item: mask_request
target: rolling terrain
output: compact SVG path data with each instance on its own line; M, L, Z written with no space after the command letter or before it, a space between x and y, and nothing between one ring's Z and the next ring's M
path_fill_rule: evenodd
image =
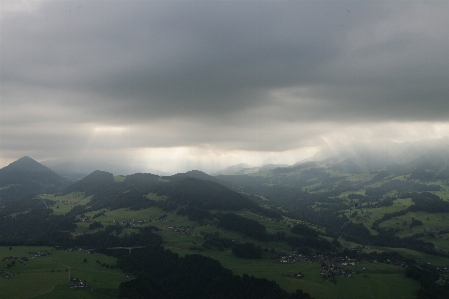
M1 217L0 246L50 246L54 248L83 248L114 255L124 272L138 271L139 264L134 259L145 249L171 264L172 273L195 273L198 277L212 270L217 280L229 281L239 291L241 279L272 293L273 298L417 298L446 298L449 257L449 169L447 155L440 149L413 155L402 163L371 163L368 171L365 163L361 166L359 158L346 154L319 161L307 161L290 166L260 167L251 171L243 167L230 168L215 177L196 171L167 176L140 173L124 176L114 176L111 172L97 171L62 189L26 194L14 201L0 193L0 213ZM107 291L114 296L134 298L140 292L150 292L162 298L183 297L182 293L165 288L178 278L159 272L152 272L145 268L136 279L146 285L140 288L132 282L115 285L116 291ZM225 297L231 293L217 286L207 292L219 292ZM202 269L191 268L203 256L206 267ZM125 250L106 250L119 247L134 248L130 256ZM4 191L18 184L10 181ZM53 298L53 291L40 298ZM190 287L201 282L191 280ZM18 293L14 298L27 298ZM223 269L232 269L233 276ZM190 295L199 291L193 287ZM92 293L90 297L101 298Z

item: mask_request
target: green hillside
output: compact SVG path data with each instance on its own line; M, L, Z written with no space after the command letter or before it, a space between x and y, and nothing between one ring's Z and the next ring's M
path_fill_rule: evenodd
M110 173L97 171L57 193L30 196L21 200L3 201L0 207L1 223L0 244L9 247L44 245L61 248L79 248L90 249L115 256L122 271L141 271L134 281L123 285L118 281L108 286L99 285L96 292L76 291L87 298L129 296L135 292L150 292L163 298L188 296L175 289L168 291L170 283L179 279L168 272L158 272L145 268L135 261L140 251L159 252L158 245L178 255L163 254L160 260L172 265L172 272L183 276L190 271L199 277L212 269L229 269L240 278L236 278L224 270L215 278L227 280L238 291L243 281L272 290L274 298L310 298L303 291L315 298L424 298L431 293L434 298L444 298L449 292L445 284L448 274L445 269L449 263L449 180L446 176L444 162L437 168L433 163L423 164L422 159L405 164L394 165L370 172L350 171L337 165L342 161L308 162L287 167L263 168L245 175L223 175L212 177L197 171L162 177L150 174L138 174L116 177ZM65 292L65 287L54 280L55 290L41 298L52 298ZM207 267L197 270L194 265L202 257L220 261L219 265L209 259L202 260ZM226 297L231 292L216 285L216 291ZM89 266L85 270L90 273L87 277L93 281L95 270ZM132 246L134 252L128 258L128 249L106 249ZM27 296L10 291L12 298L26 298ZM69 292L63 296L79 298Z

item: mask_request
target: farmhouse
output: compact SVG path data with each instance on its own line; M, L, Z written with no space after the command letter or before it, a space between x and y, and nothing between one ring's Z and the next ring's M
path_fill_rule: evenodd
M71 278L71 281L69 286L71 287L69 288L83 288L87 286L84 282L77 278Z

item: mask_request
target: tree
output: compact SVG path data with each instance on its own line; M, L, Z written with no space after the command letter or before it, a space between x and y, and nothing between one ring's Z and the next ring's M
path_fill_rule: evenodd
M262 256L263 252L262 248L252 243L246 243L242 244L236 244L232 249L232 253L238 257L242 258L255 259L260 259Z

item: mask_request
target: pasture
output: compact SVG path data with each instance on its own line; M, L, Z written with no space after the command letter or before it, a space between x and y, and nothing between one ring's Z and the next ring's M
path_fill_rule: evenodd
M393 201L393 205L384 207L372 208L366 208L364 205L357 207L358 216L354 217L349 217L354 211L354 209L344 211L349 219L356 223L363 223L369 230L376 219L377 220L382 218L386 213L390 213L397 212L403 210L407 208L413 204L412 200L410 198L406 199L397 199Z
M48 194L39 195L40 198L49 200L54 202L54 204L51 208L53 209L54 214L58 215L65 214L71 211L74 206L79 205L85 205L89 203L92 197L93 196L85 197L83 192L77 192L75 193L71 193L66 195L62 195Z
M354 273L351 277L336 277L336 283L323 279L320 274L321 268L321 264L316 262L314 263L303 262L281 263L271 259L252 260L239 258L232 255L231 250L225 251L205 251L200 254L219 260L224 267L232 270L234 274L239 275L247 274L251 276L273 280L283 288L289 292L293 292L298 288L309 293L316 299L344 299L401 298L407 299L415 297L420 287L418 282L406 277L402 268L396 266L378 263L374 264L362 262L355 265L360 268L365 267L363 271L358 274ZM301 279L284 276L285 273L298 273L300 272L305 275ZM345 266L345 271L356 271L354 266ZM186 251L171 249L181 255L186 254Z
M20 258L25 257L29 260L24 264L16 260L13 266L7 269L7 265L13 262L9 260L0 261L0 270L9 272L13 276L8 278L0 277L0 287L3 298L13 299L26 298L38 298L42 299L57 298L106 298L103 294L107 295L114 298L118 298L118 287L120 283L127 280L123 275L119 269L103 268L97 260L103 264L116 265L116 258L97 253L92 254L80 251L57 250L50 247L22 246L13 246L11 250L5 246L0 246L0 259L11 256ZM71 289L69 286L69 277L75 277L87 283L88 287L80 289ZM35 256L38 251L50 253L44 256Z

